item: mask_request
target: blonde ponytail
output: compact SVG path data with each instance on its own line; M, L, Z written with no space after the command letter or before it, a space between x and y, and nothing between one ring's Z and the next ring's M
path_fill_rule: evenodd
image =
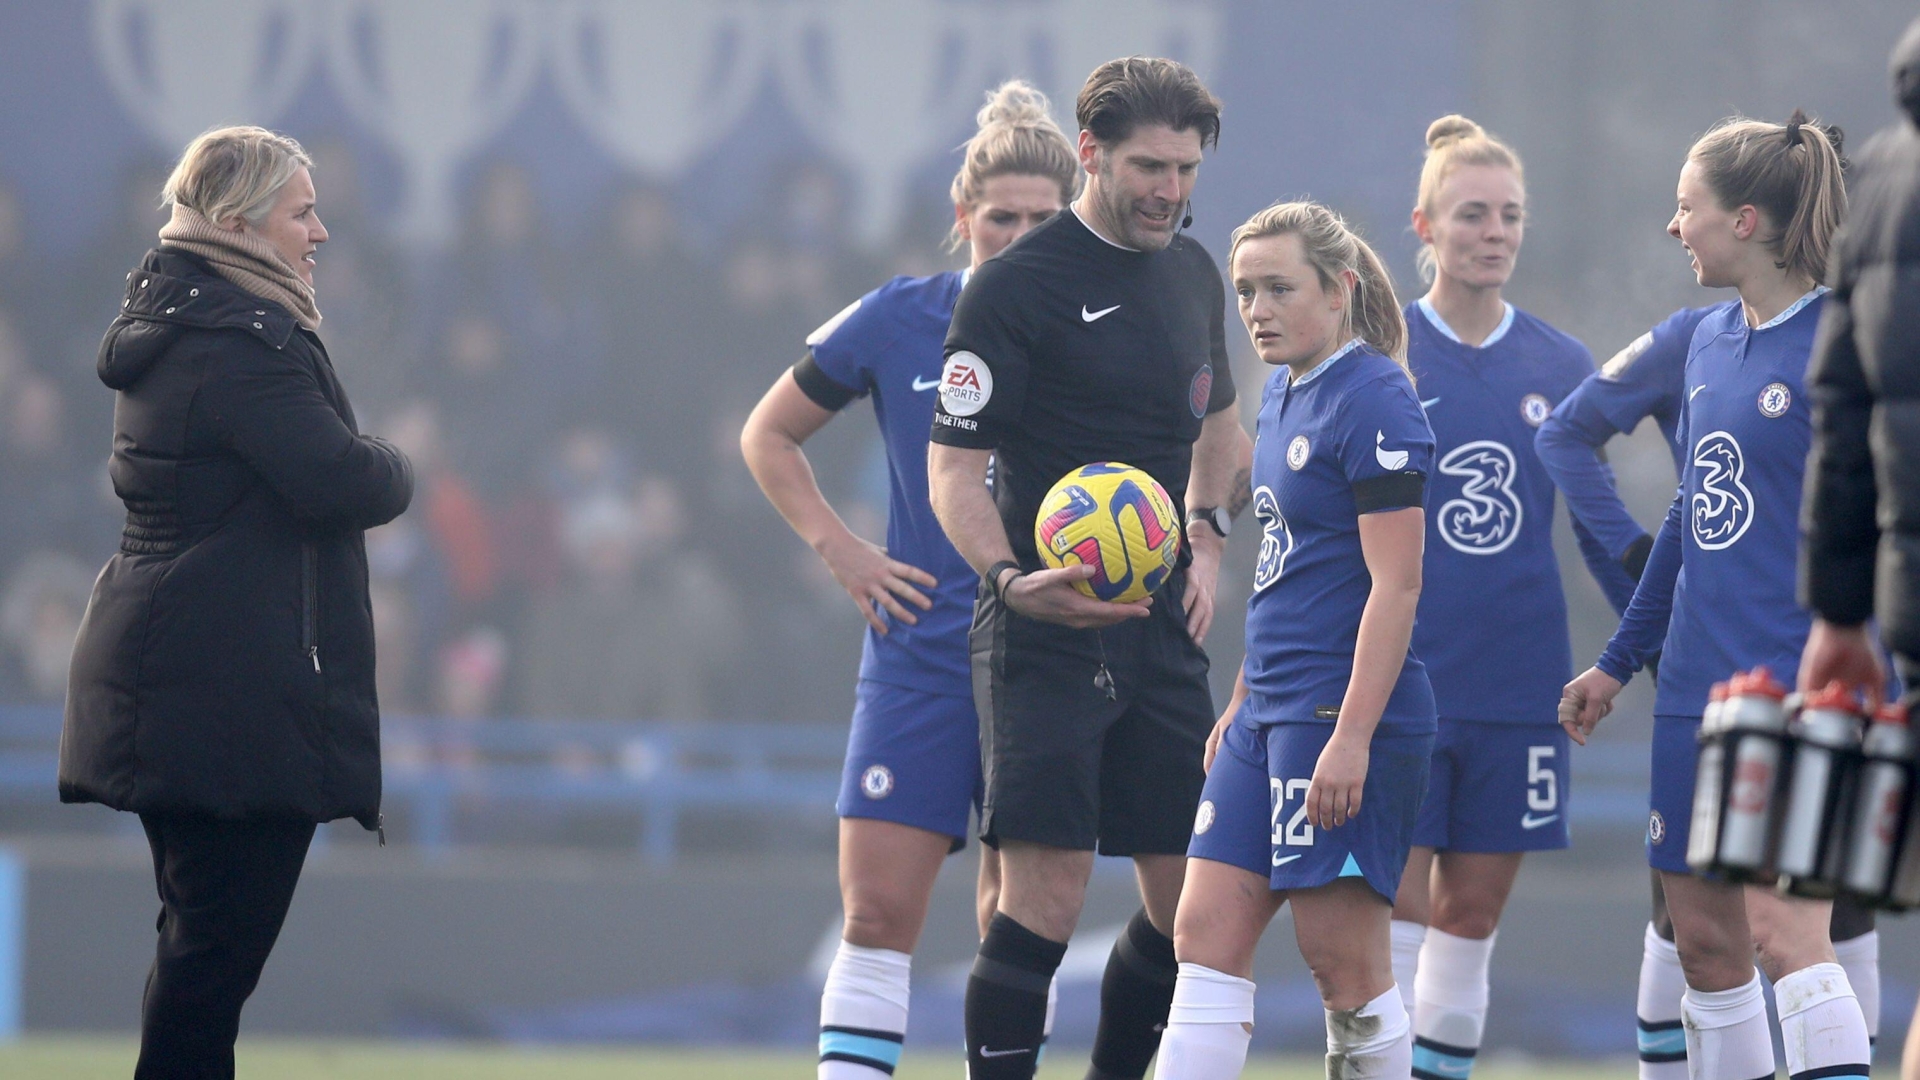
M1406 324L1390 275L1377 254L1335 211L1311 201L1279 202L1259 212L1232 233L1227 266L1231 267L1239 246L1250 239L1288 235L1299 235L1308 263L1314 267L1324 290L1346 289L1349 301L1345 310L1348 335L1358 337L1405 368ZM1348 271L1355 275L1351 288L1343 284Z
M1027 82L1011 79L987 94L987 100L976 116L978 131L963 147L963 162L950 187L952 202L969 209L983 196L985 182L995 176L1010 174L1039 176L1054 180L1060 187L1063 203L1073 200L1081 172L1075 148L1051 116L1048 98ZM963 241L957 223L949 238L949 250L957 249Z
M1693 145L1687 157L1699 166L1706 183L1723 208L1732 210L1749 204L1757 208L1779 232L1765 240L1778 268L1819 281L1825 277L1833 236L1845 215L1847 200L1844 184L1843 133L1837 128L1818 125L1797 108L1785 125L1737 117L1723 120Z

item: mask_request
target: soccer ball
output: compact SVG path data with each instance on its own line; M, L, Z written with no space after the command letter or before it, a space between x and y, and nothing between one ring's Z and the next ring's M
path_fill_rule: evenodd
M1094 576L1073 583L1083 594L1106 602L1132 602L1152 594L1167 579L1177 561L1181 535L1174 504L1163 487L1143 470L1117 462L1100 462L1076 468L1056 483L1041 503L1035 526L1035 542L1041 559L1050 569L1079 564L1094 567Z

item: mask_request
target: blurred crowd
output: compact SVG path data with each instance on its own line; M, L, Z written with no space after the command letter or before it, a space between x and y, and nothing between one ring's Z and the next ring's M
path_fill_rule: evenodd
M432 255L401 249L367 208L346 147L314 146L321 215L331 233L315 272L324 340L366 430L395 439L414 460L418 484L411 512L368 536L382 709L391 714L589 719L749 719L845 722L863 625L844 594L766 504L738 456L737 432L760 392L800 355L807 332L889 274L941 270L938 214L890 260L853 250L840 177L806 161L780 172L736 235L691 242L671 192L632 182L609 192L583 228L556 228L525 168L502 159L475 170L455 243ZM34 251L18 195L0 186L0 591L0 703L56 703L63 697L67 656L95 574L117 545L122 512L105 475L113 395L92 374L97 342L118 306L125 274L154 242L164 162L126 176L118 205L82 249L57 259ZM886 464L870 418L858 407L809 446L824 488L858 533L883 536Z

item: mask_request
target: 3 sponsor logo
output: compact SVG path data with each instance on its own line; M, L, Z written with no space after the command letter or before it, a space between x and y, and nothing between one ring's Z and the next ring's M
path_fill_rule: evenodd
M1722 550L1736 543L1750 527L1755 514L1754 496L1744 482L1744 461L1741 447L1733 435L1725 431L1713 431L1696 442L1691 464L1701 471L1696 490L1689 499L1690 527L1694 541L1703 550Z
M1517 476L1517 459L1511 450L1500 442L1479 439L1454 448L1439 462L1439 472L1462 480L1459 496L1442 503L1436 515L1436 526L1444 542L1459 552L1476 555L1492 555L1507 549L1518 536L1523 519L1523 506L1512 488Z

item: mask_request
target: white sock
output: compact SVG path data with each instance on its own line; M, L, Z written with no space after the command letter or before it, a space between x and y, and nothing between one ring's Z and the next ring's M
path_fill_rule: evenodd
M1636 1010L1640 1080L1687 1080L1686 1042L1681 1015L1686 985L1676 946L1660 937L1650 922L1645 931Z
M1413 1046L1410 1022L1403 1003L1402 993L1396 985L1357 1010L1326 1011L1328 1042L1326 1075L1344 1080L1394 1080L1412 1075Z
M1835 953L1860 1004L1870 1042L1876 1042L1880 1032L1881 994L1879 957L1880 953L1880 940L1876 929L1854 938L1832 943Z
M1414 1037L1414 1074L1456 1080L1469 1076L1483 1033L1489 997L1488 971L1497 933L1482 940L1461 937L1429 927L1420 954L1415 981Z
M1747 984L1726 991L1710 992L1688 988L1684 994L1683 1010L1690 1075L1695 1080L1771 1080L1775 1072L1772 1038L1760 976L1757 971Z
M1044 1059L1047 1044L1054 1029L1058 1002L1058 980L1057 975L1049 982L1046 1007L1040 1044L1035 1054L1036 1070Z
M1775 994L1790 1078L1799 1078L1808 1073L1835 1080L1867 1080L1871 1050L1862 1013L1844 967L1836 963L1819 963L1786 975L1775 983Z
M1411 1014L1415 1011L1414 994L1418 958L1428 930L1424 924L1395 918L1390 924L1392 968L1396 984L1402 991L1404 1009Z
M821 999L818 1080L875 1080L892 1075L899 1062L908 1016L911 956L902 952L856 946L842 940L828 971Z
M1254 1014L1255 983L1194 963L1181 963L1167 1022L1158 1054L1156 1080L1229 1080L1240 1075L1247 1056Z

